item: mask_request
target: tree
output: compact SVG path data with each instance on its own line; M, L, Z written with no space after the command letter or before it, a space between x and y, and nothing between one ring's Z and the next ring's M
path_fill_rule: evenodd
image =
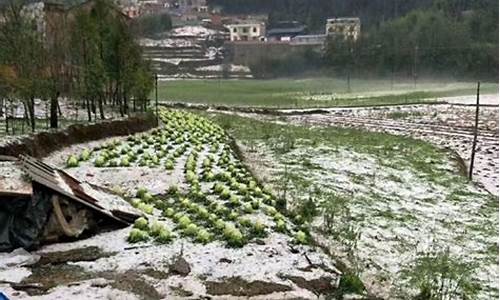
M34 131L36 121L34 107L34 99L44 91L44 75L45 72L43 56L44 57L43 37L40 31L36 29L36 25L35 20L29 18L22 10L22 5L17 2L11 2L4 8L2 17L5 21L0 24L0 57L0 64L8 67L11 71L11 78L16 78L15 82L3 79L4 83L8 83L12 84L11 89L14 97L18 97L22 100L25 112L31 125L32 131Z

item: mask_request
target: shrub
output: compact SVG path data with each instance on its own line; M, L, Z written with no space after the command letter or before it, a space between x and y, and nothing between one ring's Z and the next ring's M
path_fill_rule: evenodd
M178 186L176 185L172 185L168 188L167 193L167 194L172 195L179 195L180 192Z

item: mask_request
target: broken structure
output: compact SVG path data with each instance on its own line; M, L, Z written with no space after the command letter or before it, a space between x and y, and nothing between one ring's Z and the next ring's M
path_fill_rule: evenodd
M20 247L27 249L32 249L42 244L62 240L77 238L110 226L126 226L139 217L140 213L122 198L94 185L79 181L62 170L54 168L33 157L20 155L19 159L12 157L0 157L0 251L7 251Z

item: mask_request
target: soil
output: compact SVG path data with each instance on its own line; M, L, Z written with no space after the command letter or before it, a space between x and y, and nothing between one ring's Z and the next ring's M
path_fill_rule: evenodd
M304 278L299 276L283 276L284 279L288 279L295 283L299 287L309 290L318 296L322 294L330 294L336 290L336 285L332 283L336 279L329 277L322 277L310 280Z
M40 132L33 135L29 135L3 138L0 144L0 155L15 156L22 154L30 155L36 157L44 157L54 151L70 145L89 141L101 139L106 137L127 135L151 129L157 125L155 118L149 115L142 117L132 117L127 119L102 122L97 124L83 125L73 125L61 130Z
M100 258L109 257L116 254L112 252L104 252L99 248L95 246L91 246L83 248L75 249L65 251L59 251L46 253L42 253L39 261L35 264L38 266L63 264L68 262L87 261L94 261Z
M253 296L270 294L276 292L284 292L292 290L290 286L282 284L257 280L255 281L246 281L239 277L232 277L230 278L223 278L223 281L219 282L213 281L207 281L205 284L207 289L207 293L211 295L221 295L244 296Z

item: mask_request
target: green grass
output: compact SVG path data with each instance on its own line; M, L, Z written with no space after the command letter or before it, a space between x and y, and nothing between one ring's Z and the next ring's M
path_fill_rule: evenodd
M240 80L184 80L160 82L158 91L160 102L183 102L216 105L281 108L306 107L351 106L394 104L400 104L416 102L428 99L427 101L435 101L431 98L464 95L474 95L476 83L458 82L420 82L415 89L412 82L397 82L392 86L390 80L369 80L355 79L351 81L351 92L347 92L346 80L330 78L312 78L307 79ZM486 83L482 85L482 93L498 93L498 84ZM327 100L311 100L312 95L320 96ZM333 93L336 99L330 98Z

